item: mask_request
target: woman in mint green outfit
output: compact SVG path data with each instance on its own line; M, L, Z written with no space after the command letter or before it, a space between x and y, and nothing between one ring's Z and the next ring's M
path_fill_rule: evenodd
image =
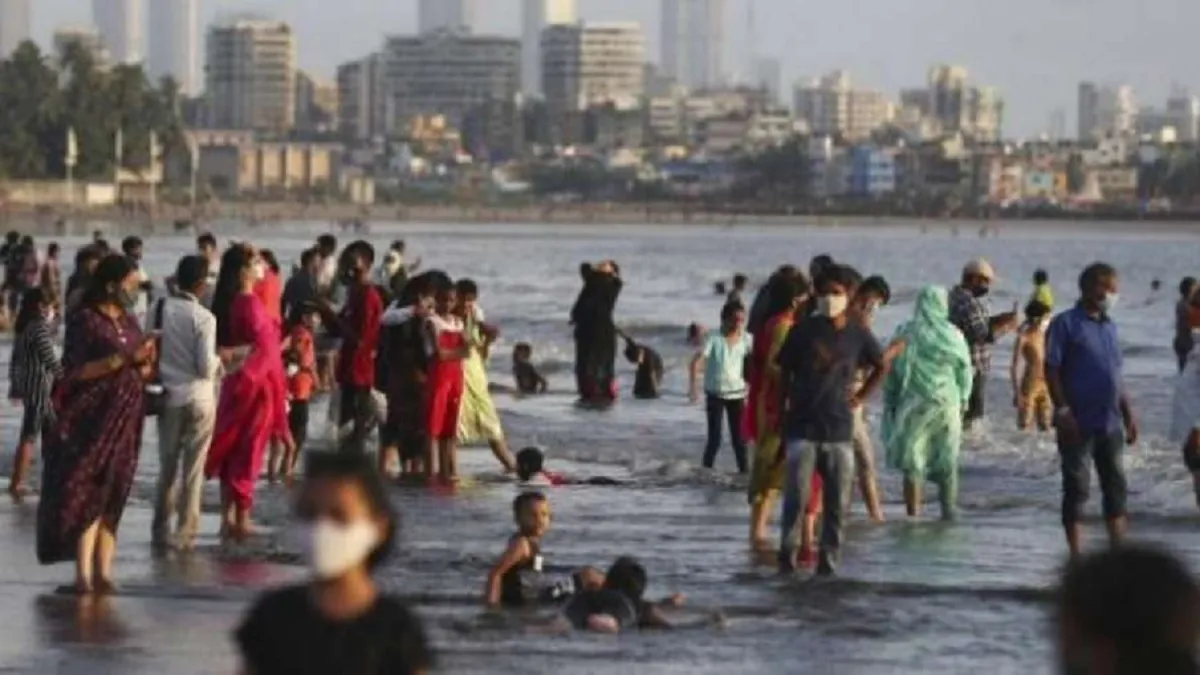
M921 290L912 319L899 328L893 343L903 343L903 350L894 361L884 385L884 410L882 433L888 466L903 472L905 501L909 517L919 516L923 484L928 479L938 485L943 519L952 519L955 513L958 483L958 459L961 445L963 413L972 388L973 372L968 345L960 331L949 321L948 296L944 288L931 286Z

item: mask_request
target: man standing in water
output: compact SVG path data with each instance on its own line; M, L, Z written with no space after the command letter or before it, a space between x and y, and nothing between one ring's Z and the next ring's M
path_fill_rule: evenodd
M1103 510L1111 545L1121 543L1126 525L1126 481L1123 464L1123 446L1137 442L1138 427L1123 384L1121 355L1117 329L1109 316L1118 298L1118 275L1114 268L1104 263L1095 263L1084 270L1079 281L1081 298L1074 308L1059 315L1051 323L1047 337L1047 383L1056 408L1055 419L1063 480L1062 520L1072 558L1080 553L1080 512L1088 497L1089 474L1088 459L1095 463L1103 498Z
M208 262L208 269L204 296L199 299L205 307L211 307L212 295L215 290L219 276L221 256L216 238L210 233L204 233L197 237L197 253Z
M988 261L981 258L967 264L963 271L961 284L949 292L950 321L961 330L971 350L975 373L974 382L964 421L966 427L983 418L987 375L990 370L992 344L1019 325L1016 311L992 316L986 298L996 274Z
M854 412L879 387L885 373L884 353L871 332L858 321L850 321L847 312L854 289L854 271L842 266L830 265L815 284L819 296L817 313L794 326L778 356L781 372L787 465L779 558L781 572L795 571L797 540L796 526L801 507L808 502L814 470L820 473L824 486L824 519L817 574L833 575L839 559L844 527L855 474L855 461L853 448ZM851 389L859 368L870 370L861 388Z

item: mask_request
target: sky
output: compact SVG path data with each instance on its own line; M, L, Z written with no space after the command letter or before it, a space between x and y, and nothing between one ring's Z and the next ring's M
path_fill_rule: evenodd
M778 58L783 64L785 93L796 79L813 77L835 69L849 70L856 85L897 93L903 88L923 85L930 64L949 63L967 66L973 83L997 86L1006 98L1005 135L1025 138L1048 130L1056 110L1065 116L1067 134L1075 130L1077 84L1082 80L1133 84L1143 105L1160 105L1175 84L1200 92L1200 73L1188 60L1195 26L1200 24L1200 1L1186 0L755 0L756 30L751 41L746 18L747 0L730 0L730 69L744 71L751 55L747 45L753 43L758 57ZM337 64L363 56L377 48L385 34L403 34L415 29L417 0L200 0L205 23L218 16L250 11L286 20L296 28L300 66L320 76L331 77ZM658 0L579 0L585 20L634 20L645 25L649 60L658 60ZM35 38L46 45L55 25L90 22L91 0L32 0ZM479 0L484 14L484 32L518 35L521 0Z

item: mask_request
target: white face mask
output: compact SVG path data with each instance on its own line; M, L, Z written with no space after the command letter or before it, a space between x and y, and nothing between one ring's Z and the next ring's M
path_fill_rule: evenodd
M343 525L324 518L302 528L300 544L304 556L316 578L324 580L337 578L365 561L378 543L378 530L371 521L361 520Z
M818 305L818 313L831 318L835 318L842 315L846 310L848 306L848 297L844 294L826 295L819 298Z
M1119 295L1114 292L1110 293L1107 293L1104 299L1100 303L1101 310L1106 314L1112 312L1118 303L1119 299Z

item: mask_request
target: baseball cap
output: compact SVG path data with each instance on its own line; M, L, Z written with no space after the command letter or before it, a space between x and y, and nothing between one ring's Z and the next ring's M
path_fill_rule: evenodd
M971 261L964 267L963 274L968 275L978 276L990 281L996 281L996 276L994 270L990 263L984 257Z

